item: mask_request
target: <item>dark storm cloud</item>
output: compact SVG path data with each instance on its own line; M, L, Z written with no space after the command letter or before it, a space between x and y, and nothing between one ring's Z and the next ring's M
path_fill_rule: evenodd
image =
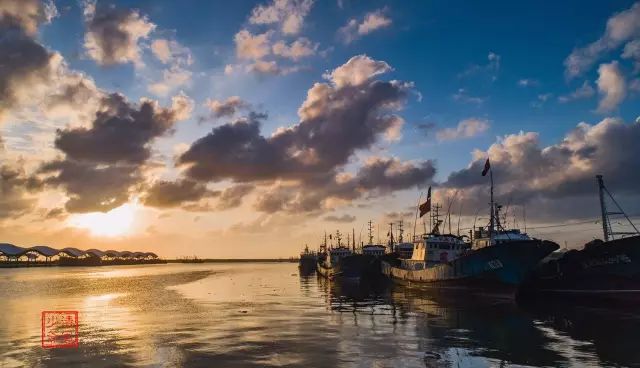
M60 57L48 50L32 38L32 33L23 27L31 27L32 18L24 19L15 17L6 11L7 4L1 2L0 7L0 115L10 110L20 103L27 99L26 95L37 88L41 88L51 81L56 66L60 61ZM19 8L18 3L12 3L12 8Z
M176 207L188 203L198 202L202 199L216 196L221 193L210 190L204 184L190 180L180 180L175 182L165 181L161 181L155 182L142 198L142 202L146 205L155 207L164 208Z
M581 123L560 142L546 147L541 145L537 133L524 133L506 136L499 142L492 145L488 150L499 199L504 203L535 205L537 213L554 217L560 212L569 217L585 217L584 206L579 205L588 199L590 207L597 208L597 203L591 201L598 194L594 175L603 174L607 185L614 190L618 196L636 197L640 195L640 188L637 184L640 180L640 147L637 143L640 138L640 123L626 123L618 119L607 118L595 125ZM465 201L466 211L473 211L477 207L486 206L488 195L488 178L480 176L487 154L478 154L476 159L466 168L452 173L442 186L452 190L460 189L459 197ZM596 214L593 210L588 216Z
M81 128L58 130L54 145L66 154L68 158L72 159L102 163L114 163L118 162L139 163L143 162L149 158L151 151L149 144L154 138L164 135L171 130L180 112L180 110L160 108L155 101L144 101L138 106L130 104L123 95L113 93L105 97L101 103L101 109L96 115L91 128Z
M331 215L325 217L324 220L329 222L344 223L350 223L355 221L356 217L348 214L345 214L341 216Z
M222 192L218 202L217 209L224 210L234 208L240 206L244 197L255 189L255 186L248 184L239 184L227 188Z
M22 215L32 210L36 200L28 195L30 192L34 192L40 189L42 185L37 179L27 176L23 170L11 165L3 164L0 167L0 220L6 218L14 218Z
M371 79L375 75L381 73L377 62L365 57L356 57L330 75L331 83L317 83L308 91L307 98L299 110L300 121L296 125L279 130L268 138L260 134L260 120L255 114L232 123L215 128L211 133L193 143L191 147L179 157L177 164L188 167L186 175L193 179L202 181L231 179L239 182L261 180L290 179L305 180L309 177L321 175L347 163L355 150L369 148L383 135L402 124L402 120L391 112L403 103L411 86L397 81L386 82ZM335 73L349 66L353 81L343 73Z
M342 176L328 175L313 181L304 182L304 185L295 185L277 184L260 194L255 205L258 210L270 213L281 211L294 213L323 211L331 207L333 202L347 201L347 202L367 196L388 194L394 191L407 189L430 182L435 174L435 169L431 161L423 162L416 166L412 164L388 158L374 158L368 162L353 176Z
M186 117L190 109L190 101L184 94L174 97L172 106L168 108L160 108L155 101L143 101L139 104L130 103L120 94L112 94L104 97L90 127L58 130L55 142L56 147L65 153L65 158L46 163L39 169L39 174L44 177L47 184L64 188L70 198L64 207L70 212L108 211L127 202L132 191L142 184L144 168L151 153L151 144L155 138L171 133L173 126L177 121Z
M46 175L45 184L64 188L69 198L65 205L67 212L84 212L101 211L106 212L127 202L129 198L130 190L133 185L138 183L143 179L136 165L97 165L93 163L70 160L59 160L43 164L38 173Z

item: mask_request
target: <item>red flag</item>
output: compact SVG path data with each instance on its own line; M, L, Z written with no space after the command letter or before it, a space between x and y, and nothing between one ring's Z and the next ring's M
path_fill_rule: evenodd
M490 162L488 157L485 163L484 168L482 172L482 176L486 176L491 167L490 166Z
M420 217L422 217L427 213L430 211L431 203L431 187L429 187L426 201L419 206L420 213Z

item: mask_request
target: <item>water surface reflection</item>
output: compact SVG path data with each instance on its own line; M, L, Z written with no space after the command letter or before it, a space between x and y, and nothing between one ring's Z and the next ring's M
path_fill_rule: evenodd
M128 366L261 367L267 366L312 367L384 367L567 366L634 366L640 361L640 352L635 348L640 337L640 315L634 311L612 310L600 307L578 307L549 301L519 306L512 301L430 291L418 288L387 285L372 286L334 283L312 276L299 276L295 264L212 264L125 266L97 268L0 269L0 367L22 366L47 367L71 366L112 367ZM80 311L80 349L40 349L40 311L70 309Z

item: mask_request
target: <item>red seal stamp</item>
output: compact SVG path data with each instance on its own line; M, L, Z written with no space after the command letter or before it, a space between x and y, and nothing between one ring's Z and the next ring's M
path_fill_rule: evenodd
M79 344L78 335L78 311L43 311L41 319L42 327L42 348L77 348Z

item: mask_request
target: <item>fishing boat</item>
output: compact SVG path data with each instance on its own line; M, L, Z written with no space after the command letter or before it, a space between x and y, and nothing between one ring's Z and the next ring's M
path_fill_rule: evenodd
M325 234L323 243L320 247L320 251L317 262L317 271L319 275L326 278L333 279L339 276L345 276L344 271L351 269L343 263L344 258L353 254L352 250L341 244L342 238L340 232L336 231L336 240L337 246L333 246L327 247L327 235Z
M472 233L473 239L466 241L461 236L450 234L440 234L440 222L437 212L434 217L431 231L414 240L414 249L411 259L402 259L395 263L382 262L382 272L393 281L422 283L434 287L465 288L479 289L502 293L515 294L518 288L525 280L540 260L559 248L554 242L532 238L518 229L504 229L500 222L499 212L502 207L495 203L493 197L493 179L491 174L490 224L485 228L481 228ZM431 187L427 201L420 206L421 217L431 210ZM482 176L488 171L489 163L488 159Z
M317 253L309 250L308 246L305 245L304 251L300 253L299 262L299 270L302 275L308 275L313 273L316 271L317 263Z
M398 238L398 242L392 245L393 252L397 254L398 258L405 259L411 259L413 252L413 243L404 241L404 233L403 222L401 219L398 224L398 230L399 234Z
M598 182L601 219L604 240L596 239L586 244L583 249L566 251L562 256L550 259L539 266L531 279L523 286L521 293L523 297L540 294L551 295L562 297L583 297L601 299L631 300L640 301L640 232L615 200L604 184L602 175L595 176ZM633 231L613 231L611 215L621 215L628 223ZM615 212L609 211L606 204L607 196L616 208Z

